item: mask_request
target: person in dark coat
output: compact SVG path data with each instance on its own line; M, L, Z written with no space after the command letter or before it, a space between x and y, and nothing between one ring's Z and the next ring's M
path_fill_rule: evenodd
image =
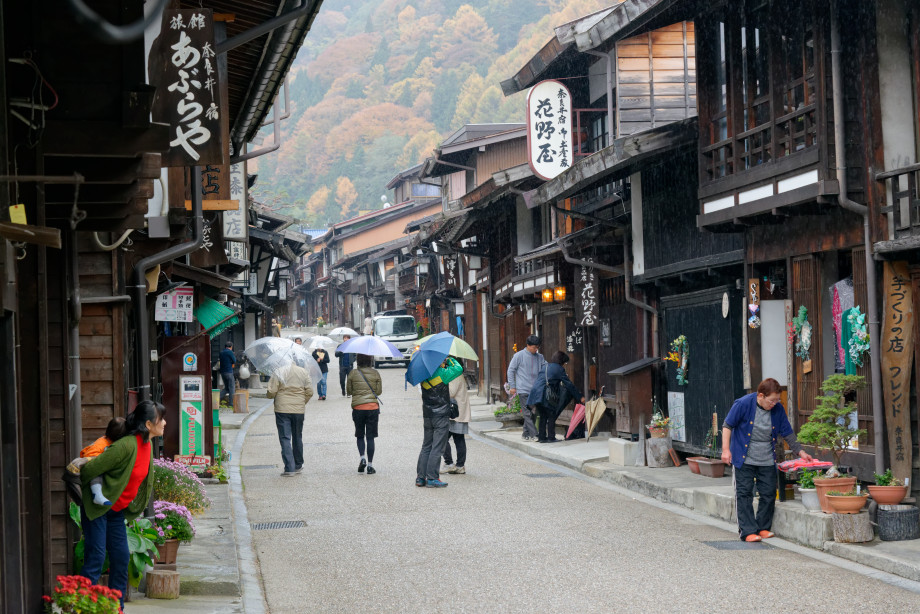
M423 445L418 458L416 487L442 488L448 485L439 479L440 460L449 434L450 406L449 383L463 374L463 367L457 360L448 357L430 379L421 382L421 390L424 427Z
M349 353L344 353L340 351L336 351L335 354L339 361L339 376L342 393L343 396L346 396L346 383L348 375L351 371L355 362L355 354ZM343 343L351 338L351 335L343 335Z
M329 354L323 348L318 348L312 352L312 356L318 363L322 374L322 378L317 385L318 400L326 400L327 388L328 367L330 360Z
M536 403L540 418L538 433L538 443L549 443L557 441L555 429L555 423L562 410L574 399L584 404L585 399L583 395L570 380L563 366L570 360L566 352L556 351L545 366L541 368L531 391L531 400L538 399ZM559 387L560 391L558 404L554 405L546 400L546 390L547 386Z

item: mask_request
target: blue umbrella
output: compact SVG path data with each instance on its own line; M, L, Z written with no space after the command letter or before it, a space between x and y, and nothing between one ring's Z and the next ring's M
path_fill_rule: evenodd
M423 381L429 379L438 369L444 360L448 355L446 350L427 349L423 348L414 352L407 369L406 376L406 380L413 385L417 385Z
M376 336L366 335L346 340L335 349L344 353L354 353L380 357L391 357L399 359L403 359L404 357L401 351L393 344Z

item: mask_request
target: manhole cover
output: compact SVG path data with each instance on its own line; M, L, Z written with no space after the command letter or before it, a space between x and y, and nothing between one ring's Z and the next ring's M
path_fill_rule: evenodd
M558 478L565 477L564 475L556 473L532 473L528 474L524 474L525 476L533 478Z
M245 470L253 470L270 469L275 468L278 466L270 463L266 465L254 465L242 466L241 468Z
M748 550L769 549L773 547L763 542L745 542L738 540L731 540L729 541L723 540L717 541L703 541L701 543L720 550Z
M306 522L301 520L294 521L282 521L259 523L251 523L251 530L257 530L283 529L296 528L301 528L307 526Z

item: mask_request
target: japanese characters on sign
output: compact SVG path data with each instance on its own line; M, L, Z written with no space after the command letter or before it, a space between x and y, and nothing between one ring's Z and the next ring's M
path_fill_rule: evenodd
M247 237L248 224L246 218L246 209L244 205L246 201L246 181L243 163L238 163L230 166L229 192L231 200L236 200L239 204L237 210L226 210L223 214L223 234L225 239L229 239L245 241Z
M192 322L194 305L193 295L194 291L193 288L178 288L170 292L166 292L158 296L155 311L154 317L156 321L186 322Z
M576 306L576 326L598 326L599 316L598 291L598 280L592 267L582 266L577 273L575 302Z
M571 354L582 348L583 344L583 330L580 328L573 328L566 336L565 344L567 353Z
M888 434L892 473L902 479L911 475L912 467L912 441L910 425L910 376L913 353L913 300L910 276L906 262L885 262L884 269L885 311L881 328L882 380L886 414L885 420Z
M458 259L457 255L447 255L442 258L443 274L443 278L446 289L454 289L459 288Z
M163 28L159 41L159 49L152 61L151 79L159 85L153 111L155 120L170 124L170 149L163 157L163 166L183 166L219 164L224 162L220 125L219 88L214 43L212 11L208 9L164 10Z
M528 161L535 175L546 180L552 179L570 167L573 161L573 148L571 96L568 89L559 81L547 80L539 83L530 90L527 101L527 121Z

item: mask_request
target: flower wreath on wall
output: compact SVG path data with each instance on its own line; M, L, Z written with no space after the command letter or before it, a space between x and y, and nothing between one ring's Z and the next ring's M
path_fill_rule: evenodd
M799 309L798 315L793 318L792 322L794 326L796 341L795 345L796 355L804 361L810 360L810 349L812 337L812 329L811 325L808 321L808 310L803 304Z
M687 338L683 334L670 343L670 352L665 360L673 362L677 364L677 371L676 375L678 384L684 386L688 385L688 379L687 375L689 354L689 344Z
M865 321L866 315L860 312L859 307L854 307L848 311L847 319L849 323L851 332L851 336L848 341L848 351L853 363L860 367L863 367L863 354L870 349L869 335L867 329Z

